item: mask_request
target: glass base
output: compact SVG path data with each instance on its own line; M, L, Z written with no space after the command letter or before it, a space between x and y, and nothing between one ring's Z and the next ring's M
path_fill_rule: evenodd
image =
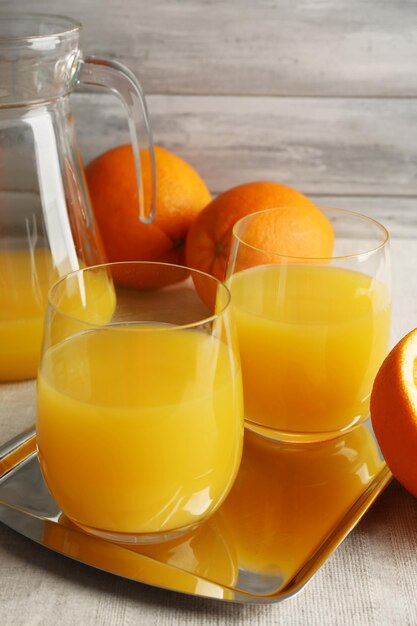
M268 439L278 442L284 443L299 444L320 443L336 439L344 435L366 421L367 417L359 416L347 426L341 429L332 431L314 432L295 432L280 430L271 427L260 425L245 418L245 428Z
M125 544L144 545L149 544L160 543L170 541L188 533L196 529L199 524L193 524L180 529L175 529L165 532L149 533L137 534L113 532L89 527L73 520L69 520L75 525L80 528L85 532L89 534L108 541Z

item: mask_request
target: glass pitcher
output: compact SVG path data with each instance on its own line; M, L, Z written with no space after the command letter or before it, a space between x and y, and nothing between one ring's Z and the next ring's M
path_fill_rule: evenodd
M141 87L131 72L116 62L83 56L79 47L81 24L67 17L24 13L18 14L0 14L0 381L24 380L35 376L41 347L44 310L48 288L55 279L77 269L106 261L91 209L83 173L83 166L75 140L69 96L78 85L92 85L108 88L120 97L126 108L135 160L138 186L138 218L147 223L153 220L155 195L144 203L139 150L142 158L150 160L154 190L155 179L154 154L145 101Z

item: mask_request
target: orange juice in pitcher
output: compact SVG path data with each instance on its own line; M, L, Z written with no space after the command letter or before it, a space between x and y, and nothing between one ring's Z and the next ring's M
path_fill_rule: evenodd
M19 380L33 378L36 374L41 348L47 294L49 287L57 276L52 263L50 252L47 248L40 248L31 254L25 250L16 250L0 251L0 380L6 381Z

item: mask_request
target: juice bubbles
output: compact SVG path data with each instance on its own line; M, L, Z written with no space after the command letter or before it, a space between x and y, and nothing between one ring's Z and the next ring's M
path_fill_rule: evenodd
M38 249L31 252L27 250L16 250L0 251L0 381L22 380L35 377L40 355L43 331L44 315L48 290L54 279L58 277L51 260L50 251L46 249Z
M308 433L335 433L365 419L369 413L369 400L374 377L388 350L390 319L390 301L388 289L379 281L359 272L335 267L314 265L277 265L253 267L235 274L230 280L240 346L245 399L245 418L257 429L257 425L285 434L289 432L301 435Z
M240 462L243 430L243 410L241 404L240 374L230 348L216 337L197 330L171 329L169 325L134 324L86 331L49 348L44 355L38 381L37 443L41 467L48 486L57 503L69 518L85 528L111 534L145 534L164 533L193 525L218 507L232 486Z

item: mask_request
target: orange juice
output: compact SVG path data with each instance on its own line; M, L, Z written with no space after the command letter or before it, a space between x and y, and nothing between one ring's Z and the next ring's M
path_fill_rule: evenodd
M192 330L173 330L167 325L135 325L94 330L73 336L45 352L38 380L37 444L40 462L45 479L57 503L70 519L85 527L110 533L149 534L171 531L194 524L218 506L231 487L240 462L243 428L243 416L239 373L230 349L217 338Z
M57 275L53 267L49 250L45 249L37 249L31 253L27 250L16 250L0 251L0 380L5 381L20 380L35 377L39 360L43 330L43 321L48 289Z
M369 412L369 399L374 377L388 349L390 320L390 302L388 290L383 284L359 272L328 266L272 265L257 267L235 274L230 281L240 345L245 399L245 417L249 422L283 433L329 433L338 431L366 418Z
M0 251L0 381L15 381L35 377L39 362L43 333L44 320L48 291L53 282L59 278L59 273L54 264L49 249L43 248L32 251L26 250ZM65 311L81 320L85 319L98 324L107 323L112 316L115 306L115 297L113 285L107 273L103 270L96 273L87 273L81 277L82 287L69 284L63 296ZM54 326L55 336L59 331L64 339L77 323L65 318ZM67 292L72 288L72 293Z

